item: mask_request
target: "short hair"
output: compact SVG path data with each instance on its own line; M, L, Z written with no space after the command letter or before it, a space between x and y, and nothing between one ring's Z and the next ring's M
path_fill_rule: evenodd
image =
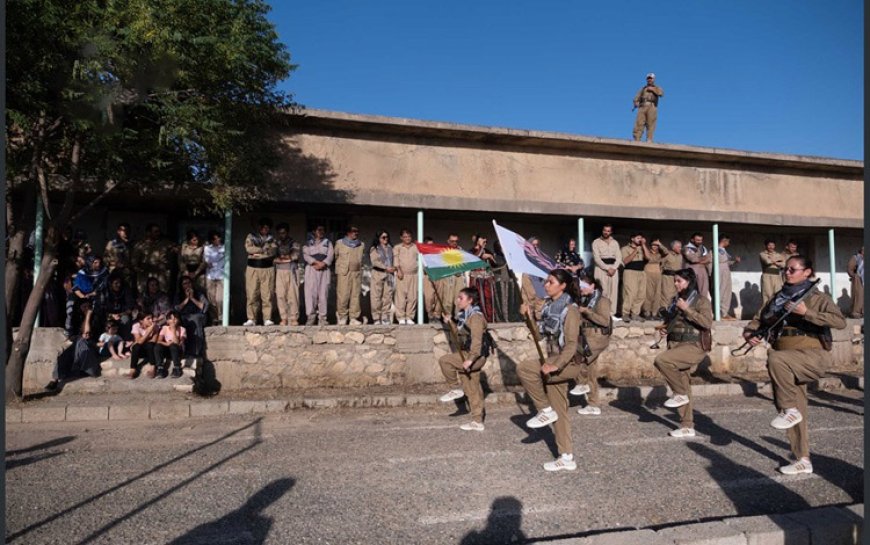
M193 229L191 229L186 232L186 240L189 241L195 236L196 238L200 238L200 237L197 231Z
M480 296L479 292L477 288L464 288L460 290L460 293L464 294L471 299L473 305L480 306Z
M358 232L359 232L359 228L354 225L349 225L346 230L346 233L350 233L355 231Z
M775 241L771 239L765 239L764 241L764 245L766 246L770 244L775 244Z
M702 237L703 237L703 234L700 232L694 232L690 237L690 239L692 239L699 236Z
M725 240L730 240L731 238L730 236L726 234L723 234L719 236L719 240L717 241L721 242Z
M117 229L119 229L123 228L127 231L129 232L131 228L129 223L123 222L118 224Z
M795 260L799 261L802 266L807 269L810 269L812 272L811 277L816 273L814 268L813 261L806 256L801 254L796 254L790 257L789 257L787 261Z
M423 240L424 243L430 243L434 242L434 238L430 236L425 236Z
M630 238L633 238L637 236L643 236L643 233L641 232L634 232L631 236Z
M276 225L276 231L285 230L289 231L289 224L286 222L282 222Z
M677 239L675 239L671 241L669 245L669 248L672 249L677 245L682 245L682 241Z
M456 237L458 240L459 236L459 235L454 232L450 232L447 237L448 239L452 237Z
M223 236L221 232L217 230L213 229L208 231L208 240L211 241L214 237L218 237L223 238Z
M796 246L798 245L797 241L794 239L789 239L786 244L792 244Z
M413 238L413 234L410 229L405 228L400 231L400 236L402 236L406 234L411 235Z
M271 228L273 224L271 219L266 217L261 217L258 221L257 225L260 227L265 226L267 226Z
M604 228L608 228L608 227L612 229L613 228L612 224L608 223L607 223L602 226L602 231Z

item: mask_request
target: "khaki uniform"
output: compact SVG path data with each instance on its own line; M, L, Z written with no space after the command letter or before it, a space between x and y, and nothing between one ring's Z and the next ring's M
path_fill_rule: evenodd
M662 88L654 86L650 89L645 86L639 90L634 99L636 105L638 110L632 134L635 141L639 141L643 134L644 128L646 128L647 134L647 141L652 143L657 121L657 107L658 99L664 95Z
M618 268L620 265L621 250L618 242L612 237L606 241L600 237L593 241L592 246L592 251L594 266L594 278L598 280L602 284L603 295L611 301L611 311L614 315L618 312L617 305L619 290L619 281ZM617 273L612 276L607 274L607 269L617 267Z
M782 335L776 340L768 351L768 371L773 385L775 405L780 411L791 408L798 408L803 418L801 422L787 430L788 437L792 452L797 458L809 457L807 391L806 384L819 379L832 363L831 353L823 349L817 335L822 328L842 329L846 327L846 322L839 309L830 296L823 294L813 287L813 293L803 300L808 310L803 317L792 314L786 320ZM760 319L768 305L764 305L744 331L756 331L760 325Z
M659 307L658 305L661 293L661 281L662 277L661 270L662 255L658 252L652 252L644 267L644 274L646 286L645 296L642 311L647 317L655 317L657 311Z
M522 276L522 294L524 301L528 306L534 317L539 317L544 305L544 299L539 297L532 284L531 276L524 274Z
M178 256L179 278L179 285L181 278L185 272L194 279L194 285L204 292L206 289L205 277L206 265L204 258L204 246L191 246L186 242L182 244L180 252Z
M245 275L246 295L247 300L246 309L247 319L256 322L258 313L262 310L262 318L264 322L272 318L272 301L275 295L275 271L273 267L273 263L277 248L274 240L271 235L263 237L256 233L250 233L245 240L245 249L248 257Z
M693 404L691 391L690 372L706 357L706 353L701 347L699 335L701 329L709 330L712 326L713 320L712 306L709 300L699 294L685 312L677 310L677 314L670 325L667 343L668 349L657 356L654 361L654 365L662 374L675 395L685 395L689 397L689 403L678 408L681 428L693 428Z
M289 238L285 241L276 240L277 250L277 256L275 261L276 297L280 319L283 324L290 325L298 325L300 312L299 307L299 269L300 247L298 243Z
M370 258L372 264L370 297L372 317L375 322L384 321L391 322L390 314L395 284L395 274L386 271L388 264L380 257L377 247L372 247L369 252ZM393 254L393 247L389 245L386 250L391 258Z
M482 313L475 313L468 319L459 333L465 359L457 353L448 354L439 358L439 364L446 379L451 388L461 387L468 400L472 419L476 422L482 423L484 415L484 395L480 378L481 370L487 359L482 355L483 343L483 337L487 327L486 320ZM465 372L463 365L466 358L473 361L469 372Z
M439 319L437 312L437 302L434 289L433 282L430 281L428 275L424 268L423 293L424 297L425 311L430 323Z
M117 268L123 269L127 267L130 261L129 250L129 244L116 238L107 242L103 255L103 259L107 267L110 272Z
M435 281L438 296L440 296L443 307L439 304L437 299L433 291L433 298L435 298L435 306L436 316L440 316L444 313L454 316L455 300L461 290L466 287L464 275L460 274L446 277Z
M599 387L598 382L599 372L598 357L609 345L612 328L612 322L610 310L610 301L605 297L601 296L592 308L579 307L581 318L581 329L586 339L592 354L585 358L584 365L580 366L585 370L585 382L578 379L578 382L584 383L589 386L590 390L586 397L589 405L597 406L599 402Z
M336 311L339 323L349 318L356 320L360 319L361 309L362 265L365 249L365 243L360 243L357 247L352 248L340 240L335 245L335 261L337 304Z
M696 247L691 243L683 246L684 267L690 268L695 272L698 292L703 297L710 298L709 278L712 267L712 256L705 246ZM708 262L703 263L704 259Z
M659 298L657 306L656 313L663 308L667 308L677 293L674 281L675 273L682 269L682 256L678 253L668 250L667 254L661 261L662 273Z
M132 262L137 274L136 280L139 293L146 293L147 278L152 277L157 279L161 291L170 292L170 279L171 275L170 256L173 247L171 243L164 239L153 241L146 238L135 244L132 256Z
M303 248L303 259L306 264L304 275L304 289L307 318L306 324L311 325L317 317L320 325L327 325L328 294L331 282L331 272L329 268L333 263L336 251L332 243L326 238L318 240L311 238ZM322 270L316 270L313 265L317 262L325 263L326 268Z
M765 250L759 254L759 257L762 270L761 281L762 307L772 298L774 294L781 290L783 285L782 271L785 267L786 261L784 255L777 252L769 252Z
M719 247L717 254L719 262L719 286L720 308L720 316L724 318L728 316L731 308L732 286L732 280L730 266L734 261L725 248Z
M548 339L548 349L549 355L545 362L557 366L558 371L545 376L541 372L542 365L538 359L524 360L517 366L517 375L536 408L539 412L549 406L557 413L558 419L553 425L558 450L560 454L573 454L573 447L568 409L568 381L577 379L584 373L577 354L581 320L580 310L574 305L570 305L563 325L565 346L560 350L555 339Z
M863 260L863 256L856 254L851 257L847 266L847 272L851 281L851 301L850 316L853 318L863 318L864 298L864 294L863 277L858 274L858 269L859 259Z
M419 253L414 243L407 246L403 244L396 245L393 250L394 258L394 264L401 273L401 277L397 273L395 299L397 320L415 319L417 304Z
M622 281L623 297L622 314L623 318L639 316L646 296L646 281L644 273L644 254L641 246L633 247L629 244L621 248L621 258L624 268ZM628 263L624 261L633 255Z

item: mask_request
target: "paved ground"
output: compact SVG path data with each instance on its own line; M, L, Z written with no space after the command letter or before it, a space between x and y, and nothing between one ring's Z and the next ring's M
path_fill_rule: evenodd
M769 398L734 396L699 398L696 405L699 439L685 441L665 436L674 425L674 413L659 406L645 407L636 402L614 402L601 417L571 417L580 468L572 473L546 474L539 465L551 458L552 435L547 431L530 434L523 426L528 409L504 404L491 408L484 433L462 432L455 428L466 416L447 416L455 407L305 410L266 416L232 416L174 421L24 424L7 424L7 541L13 543L271 544L302 543L482 543L545 542L560 537L590 535L616 528L651 527L742 515L791 512L815 506L863 502L863 394L853 390L814 393L810 421L816 474L785 478L774 471L788 453L784 434L767 426L774 413Z

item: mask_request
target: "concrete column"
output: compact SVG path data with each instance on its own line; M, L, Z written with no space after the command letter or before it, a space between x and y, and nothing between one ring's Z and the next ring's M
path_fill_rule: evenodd
M712 298L714 310L714 318L717 322L721 319L720 304L720 279L719 275L720 267L718 256L719 227L718 224L713 224L713 238L712 243L716 245L713 260Z
M578 227L577 250L577 254L582 258L585 250L584 246L585 236L585 231L584 218L580 217L582 218L578 218ZM590 264L584 263L587 268Z
M232 229L232 211L229 210L225 212L224 221L225 221L224 236L225 261L224 266L223 291L222 318L222 326L229 326L230 306L231 263Z
M835 282L836 267L835 252L834 229L829 229L828 232L829 254L830 264L830 289L832 298L836 301L837 297Z
M41 196L38 193L36 204L35 228L34 232L35 236L34 249L33 284L35 285L41 270L41 262L43 255L43 247L44 243L43 239L44 225L44 208ZM40 316L38 312L36 319L35 326L39 327Z
M417 298L418 302L417 307L417 323L422 324L424 320L424 314L423 275L423 266L422 257L418 255L418 273ZM424 214L423 210L417 210L417 241L421 243L423 242L424 232Z

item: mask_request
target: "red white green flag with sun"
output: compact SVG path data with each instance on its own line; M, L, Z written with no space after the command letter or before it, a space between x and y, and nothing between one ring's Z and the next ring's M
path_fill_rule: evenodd
M488 268L488 264L474 255L460 249L455 249L445 245L420 243L415 243L423 260L423 264L430 279L434 281L449 276L471 270Z

